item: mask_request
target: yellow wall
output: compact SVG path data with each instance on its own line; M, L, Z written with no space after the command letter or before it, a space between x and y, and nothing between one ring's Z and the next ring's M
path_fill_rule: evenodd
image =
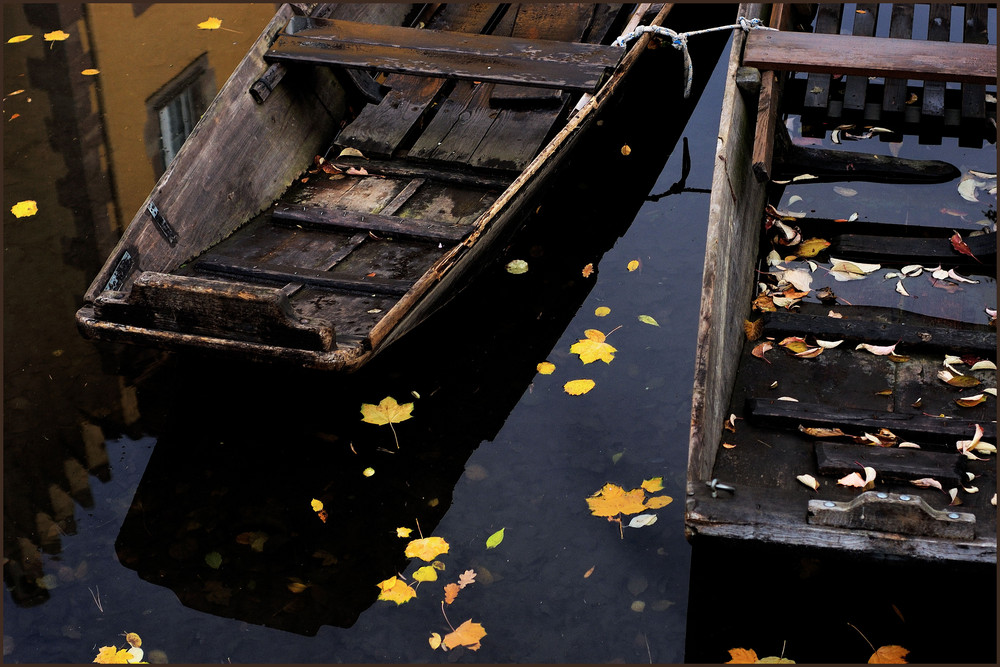
M207 53L209 69L215 74L217 92L274 14L276 5L270 3L250 4L213 3L183 4L165 3L149 5L145 11L135 17L132 3L92 3L86 5L87 21L99 75L99 88L104 111L116 192L124 225L130 221L155 184L156 176L144 140L144 129L148 120L147 100L200 56ZM197 25L210 17L222 19L222 27L215 30L198 30Z

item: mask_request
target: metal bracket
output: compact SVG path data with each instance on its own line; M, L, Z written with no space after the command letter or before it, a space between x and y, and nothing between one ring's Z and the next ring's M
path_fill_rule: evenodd
M152 201L147 205L147 210L150 214L157 229L163 237L171 246L175 246L179 240L179 236L173 228L168 222L160 213L157 206Z
M839 502L828 500L810 500L808 504L808 524L862 530L874 530L901 534L969 540L974 539L976 519L974 514L934 509L918 496L911 494L895 494L878 491L867 491L848 502Z

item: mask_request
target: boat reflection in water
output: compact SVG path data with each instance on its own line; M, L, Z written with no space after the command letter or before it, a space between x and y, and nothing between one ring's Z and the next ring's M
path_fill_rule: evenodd
M313 636L323 624L349 628L378 597L378 583L408 568L398 527L413 528L411 538L431 535L451 504L453 490L477 446L494 438L536 374L536 364L547 357L595 283L595 276L583 277L582 268L599 260L628 228L675 146L727 36L693 44L700 65L691 99L673 104L670 123L662 123L663 109L643 103L642 82L654 73L667 89L680 90L680 53L663 48L592 132L524 228L492 268L429 321L353 375L326 374L197 357L179 357L172 387L157 394L173 397L165 424L115 543L119 560L146 580L172 589L184 605L204 612ZM377 403L386 396L415 404L411 419L388 428L361 422L360 403ZM645 138L643 149L626 158L620 150L625 129L636 124L663 129ZM508 274L502 266L513 258L527 258L531 270L521 275ZM328 515L322 522L310 500L319 499ZM593 192L614 193L595 200Z

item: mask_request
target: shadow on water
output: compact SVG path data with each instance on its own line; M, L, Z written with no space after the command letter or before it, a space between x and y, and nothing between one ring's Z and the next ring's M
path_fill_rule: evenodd
M575 153L572 162L537 204L523 229L483 275L421 327L352 376L332 375L179 354L172 368L157 379L156 406L142 406L144 413L165 413L156 444L114 545L120 562L146 580L172 590L184 605L203 612L313 636L323 624L348 628L377 600L377 583L407 568L397 526L430 535L451 505L453 490L477 446L494 438L537 374L536 365L550 352L594 286L597 276L583 277L582 268L599 260L629 227L678 141L728 35L723 33L691 45L700 68L690 100L671 103L667 124L661 106L648 104L647 88L651 80L671 91L682 89L679 52L663 47L648 60ZM414 404L413 418L389 428L361 422L360 403L377 403L386 396ZM635 124L652 128L639 157L621 154L623 127ZM503 264L513 258L528 259L530 270L522 275L507 274ZM320 499L328 516L323 523L309 503ZM672 190L683 191L687 166Z

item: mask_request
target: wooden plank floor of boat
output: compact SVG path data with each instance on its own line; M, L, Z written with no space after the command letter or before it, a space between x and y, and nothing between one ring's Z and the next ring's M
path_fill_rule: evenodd
M364 348L368 333L430 267L467 236L476 220L538 152L566 112L570 95L546 82L515 85L516 76L510 82L457 80L452 76L418 76L391 72L383 82L390 89L380 103L368 104L335 140L329 163L341 167L328 173L318 168L288 191L276 205L178 271L179 276L269 286L287 300L287 310L304 323L329 322L337 329L332 346ZM475 34L488 31L502 39L535 39L540 35L566 43L563 56L593 61L596 68L612 66L622 50L599 46L625 7L621 5L550 5L446 4L429 22L426 28ZM293 45L277 40L273 49L286 63L294 60L310 41L305 36ZM318 34L343 24L311 19L307 27L291 36ZM364 158L336 158L342 147L363 152ZM424 39L418 30L393 37L398 41L407 35ZM351 175L350 167L363 168L366 175ZM376 47L373 61L387 56ZM519 55L523 68L531 64Z

